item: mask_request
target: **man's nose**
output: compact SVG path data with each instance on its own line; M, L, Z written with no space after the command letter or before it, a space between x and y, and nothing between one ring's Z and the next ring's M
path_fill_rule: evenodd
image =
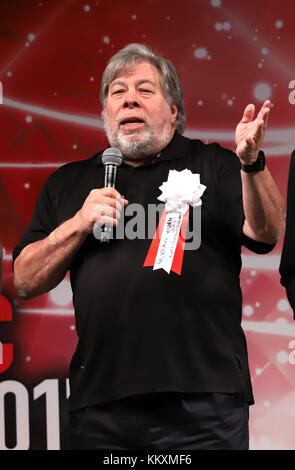
M123 107L127 108L139 107L139 100L138 100L135 92L130 90L126 95L125 98Z
M123 107L126 108L131 108L131 109L135 107L139 107L139 104L137 100L131 99L125 99Z

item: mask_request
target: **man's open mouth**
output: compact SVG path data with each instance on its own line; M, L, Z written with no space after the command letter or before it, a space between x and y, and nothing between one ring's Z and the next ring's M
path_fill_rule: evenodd
M133 117L131 118L127 118L122 120L120 123L121 126L128 125L133 125L140 124L144 123L144 120L139 118Z

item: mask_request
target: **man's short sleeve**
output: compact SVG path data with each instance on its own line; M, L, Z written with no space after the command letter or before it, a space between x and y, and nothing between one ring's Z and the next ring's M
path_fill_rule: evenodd
M13 263L24 247L32 243L45 238L57 227L57 209L55 188L55 174L52 174L48 179L44 185L37 200L33 215L29 224L25 231L19 244L13 249Z
M242 245L243 245L250 250L256 253L257 254L266 254L270 252L275 246L275 244L270 244L254 240L250 238L243 233L242 234Z

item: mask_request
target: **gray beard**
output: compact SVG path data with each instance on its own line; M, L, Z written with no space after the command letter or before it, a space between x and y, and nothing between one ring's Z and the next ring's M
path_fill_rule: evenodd
M104 120L104 126L107 137L111 146L119 149L121 152L124 158L134 161L145 161L161 152L168 144L171 140L171 130L170 126L164 126L160 135L161 136L155 136L152 128L148 126L145 130L140 141L128 141L125 135L120 135L120 130L118 133L115 129L110 129L107 123Z

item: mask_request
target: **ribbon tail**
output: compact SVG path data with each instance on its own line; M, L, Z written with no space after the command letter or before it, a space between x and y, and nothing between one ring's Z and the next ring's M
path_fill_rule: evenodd
M171 268L171 271L175 272L176 274L181 275L182 267L186 238L187 228L189 217L189 210L191 209L188 209L183 217L183 218L175 252Z
M160 220L153 239L151 243L150 247L143 265L143 267L147 267L154 266L161 237L167 213L165 209L164 209L161 216Z

